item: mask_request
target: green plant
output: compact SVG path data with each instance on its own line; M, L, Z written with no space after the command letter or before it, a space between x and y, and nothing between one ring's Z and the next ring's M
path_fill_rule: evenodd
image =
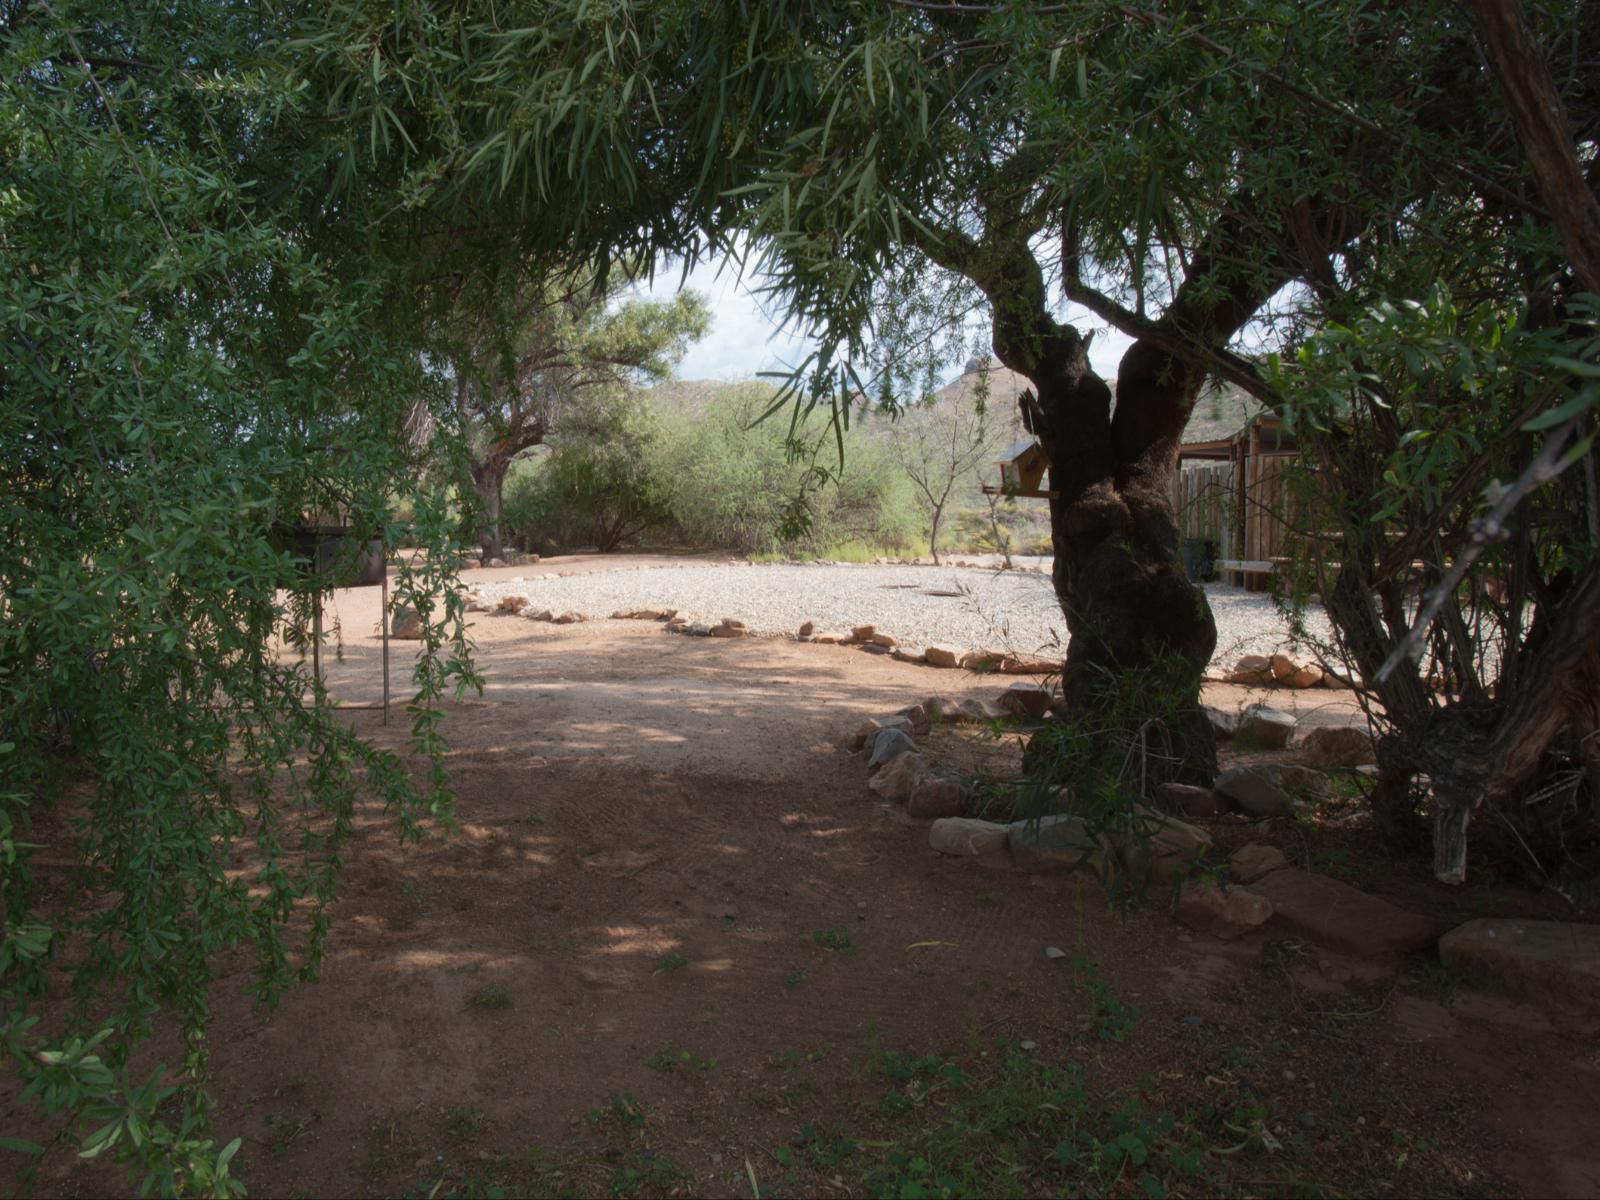
M502 1012L512 1007L514 1002L511 993L505 989L494 985L486 985L478 988L469 994L466 1000L466 1006L470 1009L482 1012Z
M704 1058L686 1049L669 1045L664 1047L646 1060L646 1065L652 1069L663 1072L671 1072L684 1069L707 1071L716 1064L715 1058Z
M783 986L788 989L793 989L798 987L805 982L808 976L804 970L796 969L785 974L782 981Z
M585 1116L588 1123L594 1129L619 1128L636 1130L642 1128L645 1122L644 1109L629 1092L625 1091L613 1097L603 1106L590 1109Z
M1101 1041L1122 1042L1135 1026L1139 1010L1136 1006L1117 997L1100 977L1098 965L1081 955L1074 955L1067 961L1078 980L1078 991L1084 1002L1084 1023Z
M855 946L851 935L848 930L842 927L820 928L813 931L812 939L815 944L828 952L848 955L854 953Z
M670 973L676 973L688 967L690 961L681 954L674 951L663 955L656 960L655 974Z

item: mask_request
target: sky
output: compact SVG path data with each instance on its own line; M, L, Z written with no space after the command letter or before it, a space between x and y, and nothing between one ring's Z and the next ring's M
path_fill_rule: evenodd
M735 262L706 262L691 272L683 285L706 298L711 316L711 329L706 337L691 346L677 372L678 379L735 382L753 379L762 371L781 371L802 361L811 345L793 329L779 331L781 312L752 292L760 282L753 278L740 283ZM1108 378L1115 375L1117 363L1130 341L1123 335L1108 328L1075 305L1058 305L1058 310L1083 331L1096 330L1090 359L1097 372ZM652 285L638 289L642 295L653 298L668 298L679 290L681 268L670 267L657 273Z

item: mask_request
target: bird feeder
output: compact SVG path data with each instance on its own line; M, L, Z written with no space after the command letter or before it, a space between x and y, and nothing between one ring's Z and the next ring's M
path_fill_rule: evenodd
M1000 473L1000 486L986 485L982 489L985 494L1035 498L1053 498L1058 494L1041 486L1049 464L1045 452L1037 442L1030 438L1013 444L995 461Z

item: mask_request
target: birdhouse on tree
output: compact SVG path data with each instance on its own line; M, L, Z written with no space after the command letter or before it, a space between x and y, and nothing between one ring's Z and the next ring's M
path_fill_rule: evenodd
M1000 475L1000 486L986 485L982 488L986 494L1038 498L1050 498L1053 494L1042 486L1048 463L1045 453L1038 443L1031 438L1018 442L1007 449L996 461Z

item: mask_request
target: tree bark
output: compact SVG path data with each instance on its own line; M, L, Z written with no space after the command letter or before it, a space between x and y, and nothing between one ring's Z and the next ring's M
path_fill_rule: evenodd
M485 565L491 558L503 558L503 545L500 524L504 480L510 461L499 454L491 453L483 461L471 463L472 481L481 505L481 515L479 525L479 541Z

